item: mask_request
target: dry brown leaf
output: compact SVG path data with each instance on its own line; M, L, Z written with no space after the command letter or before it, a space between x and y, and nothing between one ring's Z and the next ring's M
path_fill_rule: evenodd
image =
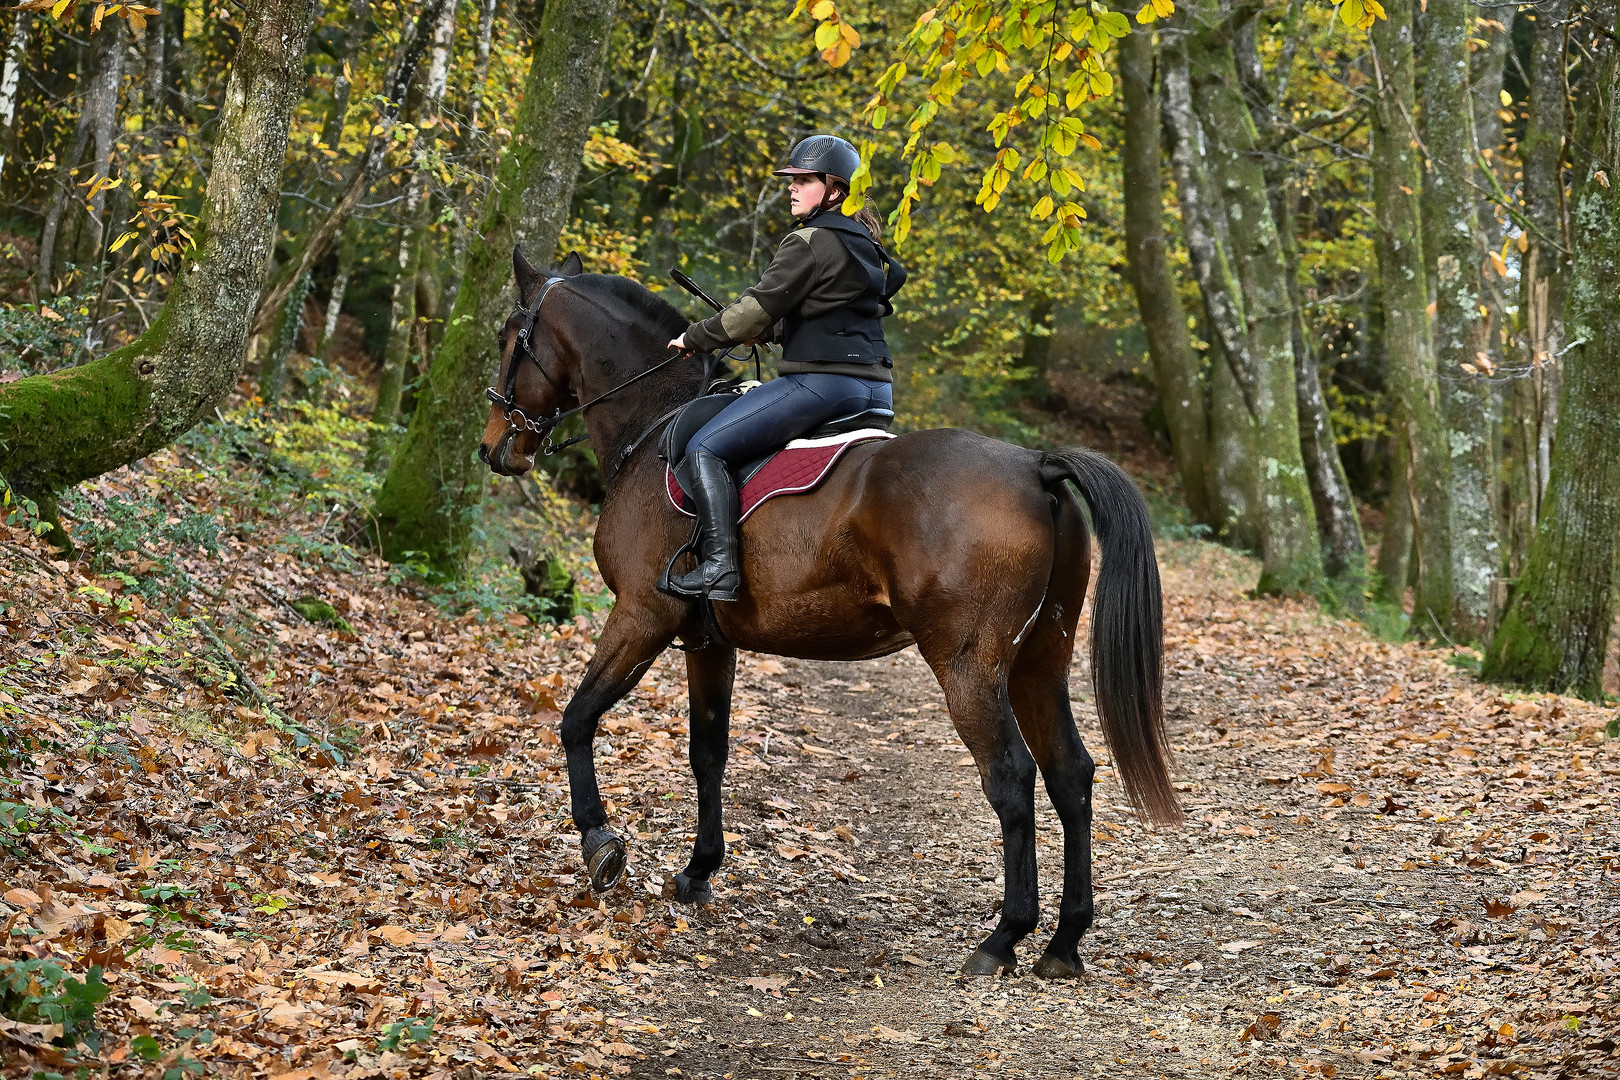
M418 936L407 928L394 925L385 925L375 932L386 942L396 947L403 948L416 944L418 940Z

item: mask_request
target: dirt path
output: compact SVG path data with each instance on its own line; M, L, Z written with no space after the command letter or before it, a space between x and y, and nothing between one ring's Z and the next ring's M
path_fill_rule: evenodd
M1374 643L1303 608L1242 601L1235 586L1246 571L1211 553L1189 554L1167 568L1173 646L1169 704L1191 823L1181 830L1148 835L1129 814L1106 768L1096 802L1100 920L1081 947L1089 975L1075 983L963 979L953 972L992 925L1001 894L999 835L931 674L914 651L857 666L746 658L726 810L731 852L710 910L684 916L693 930L634 1014L659 1028L660 1051L635 1064L631 1075L701 1077L964 1076L979 1070L1015 1077L1103 1076L1497 1074L1614 1075L1619 990L1608 937L1620 907L1608 867L1616 855L1615 818L1613 753L1537 738L1546 710L1490 701L1431 657ZM668 842L692 826L686 798L650 815L637 854L647 890L683 863L685 850ZM1060 828L1043 795L1039 826L1044 925L1020 950L1027 965L1049 934L1060 880ZM1455 746L1435 760L1420 753L1486 710L1491 747ZM1388 767L1366 746L1370 728L1404 732ZM1569 767L1592 794L1560 821L1543 800L1573 796ZM1480 782L1484 755L1523 765L1506 783ZM1079 664L1072 691L1082 717L1092 716ZM1081 728L1101 760L1093 723Z
M604 898L583 890L555 714L594 650L590 619L559 628L445 616L390 585L381 563L327 568L236 537L187 572L226 606L222 641L124 591L128 581L50 559L35 538L14 528L0 550L0 748L8 752L0 832L0 965L58 963L75 979L104 975L110 995L94 1009L96 1071L122 1078L196 1066L254 1080L468 1080L495 1075L712 1078L1310 1076L1617 1077L1620 770L1612 709L1482 687L1440 653L1381 643L1304 605L1244 599L1254 567L1210 545L1164 544L1170 721L1189 822L1154 834L1135 823L1106 767L1096 795L1097 926L1080 947L1090 971L1076 981L960 979L953 972L990 928L1001 893L998 831L930 674L912 652L856 666L744 657L725 789L729 855L708 910L673 909L660 890L689 853L696 809L685 753L684 663L672 651L607 719L595 749L612 823L632 840L630 881ZM26 1001L10 1000L0 1031L0 1076L76 1070ZM1042 795L1038 837L1045 915L1056 908L1060 831ZM344 625L310 623L284 601L308 592L331 600ZM1077 664L1075 706L1092 753L1106 763ZM277 711L243 703L242 679L256 680ZM1049 925L1022 946L1026 966L1043 946ZM165 491L160 473L119 482Z

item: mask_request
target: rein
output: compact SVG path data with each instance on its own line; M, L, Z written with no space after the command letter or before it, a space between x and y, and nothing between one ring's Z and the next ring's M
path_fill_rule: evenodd
M693 354L694 350L675 350L671 356L620 384L569 410L560 409L549 417L531 419L514 402L515 386L520 359L516 354L508 368L503 394L491 386L485 389L485 398L500 407L510 427L541 435L543 455L548 456L589 439L588 433L554 444L550 437L557 426L675 362ZM561 277L549 277L539 290L532 309L525 307L520 294L515 310L528 318L525 325L519 329L516 349L527 355L544 379L561 395L569 394L546 370L533 348L532 341L544 298L553 286L565 280ZM684 402L663 415L622 451L615 462L607 469L607 479L610 483L635 451L655 432L661 428L690 402ZM694 400L708 391L716 365L711 354L707 362L704 376ZM758 348L751 350L757 377L759 369ZM711 305L716 303L703 296Z
M508 367L504 395L492 386L485 389L485 398L500 407L506 420L512 427L541 435L543 455L550 456L570 446L588 440L588 433L553 445L549 435L560 424L690 354L688 350L675 350L671 356L620 384L573 408L565 411L560 408L552 416L536 419L527 417L513 400L518 367L518 356ZM520 296L516 306L517 312L527 316L527 323L518 332L517 349L528 356L542 376L560 394L568 393L546 370L532 346L532 337L540 315L543 300L552 287L565 279L560 277L551 277L542 285L532 310L524 306Z

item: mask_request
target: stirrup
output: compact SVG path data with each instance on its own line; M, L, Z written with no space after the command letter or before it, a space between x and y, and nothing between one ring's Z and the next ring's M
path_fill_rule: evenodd
M694 600L703 599L702 592L688 592L677 588L672 581L675 563L684 555L690 553L696 557L697 531L695 528L692 538L678 548L669 560L655 586L657 591L679 599Z

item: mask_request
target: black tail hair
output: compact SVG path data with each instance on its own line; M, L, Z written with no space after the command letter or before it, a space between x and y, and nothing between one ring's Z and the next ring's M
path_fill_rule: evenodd
M1101 726L1129 801L1141 816L1169 825L1185 817L1169 776L1170 753L1163 725L1162 678L1163 636L1162 594L1147 504L1138 487L1119 466L1101 454L1082 448L1063 448L1042 454L1038 476L1045 487L1071 480L1088 505L1103 558L1094 593L1089 661Z

